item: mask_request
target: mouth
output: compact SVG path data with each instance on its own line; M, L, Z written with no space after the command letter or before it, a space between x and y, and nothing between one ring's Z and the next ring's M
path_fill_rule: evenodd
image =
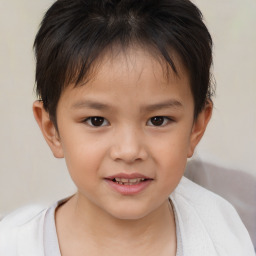
M112 180L112 181L118 184L123 185L136 185L140 183L140 182L144 182L148 180L149 179L141 178L135 178L131 179L121 178L115 178L113 179Z
M117 174L114 176L106 177L105 179L110 186L116 191L124 195L133 195L139 193L145 189L150 185L153 180L152 178L147 177L140 174L126 174L122 173L124 174Z

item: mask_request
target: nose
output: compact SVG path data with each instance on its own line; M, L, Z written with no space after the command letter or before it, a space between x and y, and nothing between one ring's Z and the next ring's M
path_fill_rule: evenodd
M126 163L132 163L136 161L142 161L147 159L148 155L145 143L145 140L142 134L137 131L136 129L129 128L125 128L114 134L116 135L113 138L113 145L112 145L110 154L112 159L115 161L123 161Z

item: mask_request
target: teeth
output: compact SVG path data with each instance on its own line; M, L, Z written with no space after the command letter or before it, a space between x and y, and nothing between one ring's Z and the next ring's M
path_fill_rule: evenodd
M135 185L139 183L140 182L146 180L143 178L136 178L132 179L118 178L113 179L115 180L117 184L126 185Z

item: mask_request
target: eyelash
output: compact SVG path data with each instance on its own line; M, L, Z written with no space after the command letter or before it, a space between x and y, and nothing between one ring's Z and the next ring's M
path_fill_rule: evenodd
M94 116L86 118L83 122L88 124L89 126L94 127L101 127L109 125L109 122L103 117L97 116ZM92 124L92 120L93 118L96 119L96 118L104 120L103 121L103 124L105 125L98 125L100 126L94 125Z
M172 118L164 116L155 116L151 118L147 121L147 124L149 126L159 127L163 127L167 125L169 123L174 122L174 120ZM109 125L109 122L104 117L98 116L94 116L86 118L83 122L88 124L89 126L94 127L103 127ZM154 119L155 118L163 118L164 120L163 119L164 124L156 125L152 124L152 119ZM100 120L104 122L100 125L93 125L92 120L95 119L94 121L96 121L96 119L102 119ZM148 123L151 122L150 126Z
M161 118L165 120L163 120L164 124L156 125L148 125L150 126L159 127L163 127L169 124L169 123L174 121L172 118L164 116L155 116L151 118L147 121L147 125L150 121L152 124L152 119L157 118Z

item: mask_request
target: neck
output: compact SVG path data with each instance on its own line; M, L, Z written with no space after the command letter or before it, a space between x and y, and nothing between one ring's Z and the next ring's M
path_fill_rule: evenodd
M68 229L72 231L72 235L81 240L83 238L90 241L99 248L120 248L129 250L132 248L137 248L141 247L141 251L145 251L145 248L150 248L152 254L152 248L157 241L166 241L166 243L170 243L170 241L176 241L174 214L169 202L168 199L159 207L154 211L147 215L139 219L132 220L120 219L114 217L96 206L92 206L80 199L78 194L77 194L61 207L58 214L56 214L56 219L59 213L60 218L65 219L64 223L69 223Z

